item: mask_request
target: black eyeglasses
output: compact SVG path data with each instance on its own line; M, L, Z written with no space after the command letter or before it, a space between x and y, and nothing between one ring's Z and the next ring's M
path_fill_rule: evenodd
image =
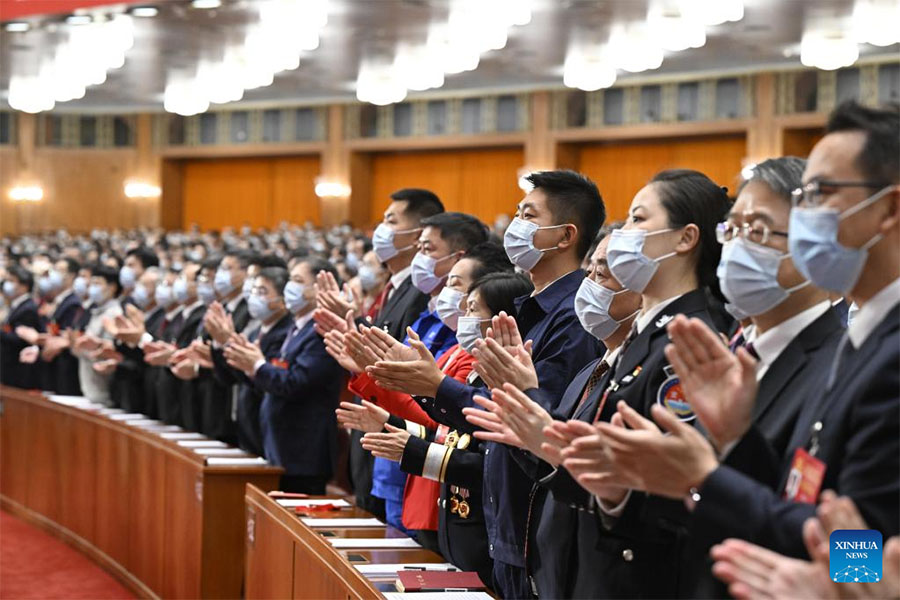
M858 188L881 189L891 184L883 182L861 181L846 181L816 180L794 190L791 194L793 206L798 206L802 205L816 207L820 206L823 202L825 196L833 192L832 188Z
M717 240L721 245L739 236L757 244L764 245L768 242L771 236L788 237L788 233L770 229L766 224L757 224L753 225L746 223L740 225L726 221L717 224L716 231Z

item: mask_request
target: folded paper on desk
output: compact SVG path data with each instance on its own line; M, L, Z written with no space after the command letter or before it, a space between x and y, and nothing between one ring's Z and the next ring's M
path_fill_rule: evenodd
M385 527L385 524L376 518L301 518L301 521L308 526L314 528L337 528L360 527Z
M223 448L227 447L227 444L218 440L181 440L176 443L180 446L188 448Z
M451 591L449 592L420 592L414 593L386 592L383 594L386 600L483 600L494 600L489 594L482 592Z
M112 414L108 415L111 420L116 421L126 421L138 419L146 419L145 415L138 413L122 413L118 414Z
M125 414L125 410L114 408L102 408L97 412L102 415L108 415Z
M258 457L207 457L205 463L209 466L243 466L266 465L268 464L264 458Z
M83 396L50 395L49 395L47 395L47 399L55 403L78 408L90 408L96 405L87 398ZM100 407L100 404L95 406Z
M190 432L163 432L159 434L163 439L174 440L197 439L206 439L206 436L200 433Z
M360 548L370 548L374 549L389 548L422 548L415 540L408 538L326 538L334 547L339 549Z
M229 456L242 456L247 455L247 452L239 448L217 448L201 447L191 449L196 453L202 455Z
M138 419L128 420L124 422L128 425L137 427L142 428L147 428L161 424L160 421L147 418L142 418Z
M312 507L330 504L337 508L350 507L351 504L345 500L341 499L277 499L276 502L281 506L286 508L307 507Z
M353 565L360 573L369 577L396 577L397 573L404 570L453 571L459 571L456 567L450 563L389 563L385 564L365 564Z

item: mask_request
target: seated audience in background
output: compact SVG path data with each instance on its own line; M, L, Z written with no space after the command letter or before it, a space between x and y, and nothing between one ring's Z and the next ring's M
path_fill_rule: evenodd
M31 389L39 386L39 374L35 364L20 363L20 353L29 346L29 342L22 338L16 331L18 327L27 327L38 331L42 331L37 304L31 295L34 287L34 278L31 272L18 265L9 265L6 269L6 275L2 285L2 294L8 309L7 315L0 332L0 383L20 388Z

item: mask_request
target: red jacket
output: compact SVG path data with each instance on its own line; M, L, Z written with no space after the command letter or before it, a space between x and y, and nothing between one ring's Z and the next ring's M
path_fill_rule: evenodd
M372 401L395 416L423 425L430 429L437 429L439 424L430 418L411 395L378 387L372 378L363 372L352 377L348 384L349 389L358 396ZM419 529L436 530L438 526L438 512L437 501L440 495L441 483L413 475L409 475L405 486L402 519L403 526L409 529ZM446 375L464 384L476 360L457 344L449 349L438 359L436 364Z

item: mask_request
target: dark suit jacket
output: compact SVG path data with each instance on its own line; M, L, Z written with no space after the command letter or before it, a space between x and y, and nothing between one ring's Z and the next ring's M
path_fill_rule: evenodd
M831 362L822 364L805 400L788 445L788 451L781 461L757 428L752 427L719 468L708 477L700 489L701 499L693 513L693 534L708 541L731 537L742 538L791 556L806 557L806 551L802 541L802 527L805 520L815 514L814 505L783 500L783 492L796 448L810 450L813 445L812 425L821 422L816 457L826 465L822 487L852 498L869 526L880 531L885 539L900 532L900 371L900 317L896 304L858 350L843 341L834 386L827 388Z
M541 507L534 540L530 540L527 559L541 597L673 597L680 594L679 574L690 568L686 561L685 550L687 514L681 502L634 492L628 502L625 511L610 529L606 529L594 509L594 498L562 468L540 481L551 492ZM675 381L663 352L669 338L664 325L676 314L699 318L714 327L707 309L707 300L703 290L694 290L673 301L620 353L614 369L607 372L584 402L579 404L584 389L599 359L586 366L573 380L560 403L557 417L594 422L603 395L608 394L598 419L609 421L620 399L649 419L650 406L657 403ZM529 390L527 394L538 402L541 398L541 390ZM685 412L680 418L687 420L693 415Z
M225 384L215 377L213 370L200 368L198 378L193 381L194 394L199 405L200 417L200 431L210 437L234 444L238 441L235 421L231 418L233 406L236 401L237 389ZM236 332L243 332L249 320L249 313L246 302L242 297L231 314ZM210 343L209 337L204 330L202 336L206 342Z
M192 382L184 382L175 377L167 367L159 367L156 389L157 404L160 412L160 416L166 423L175 424L195 431L199 429L199 412L196 408L196 402L191 394L181 392L188 387L181 384ZM198 330L205 312L205 307L196 307L186 318L182 317L180 326L176 328L170 325L165 334L166 341L170 341L180 348L186 347L198 336Z
M38 374L38 364L27 365L19 363L19 352L29 345L15 333L15 328L19 326L25 326L33 328L39 331L43 330L38 313L38 307L33 298L29 297L8 313L7 319L0 328L0 384L27 389L39 388Z
M344 371L326 351L324 342L314 329L314 324L311 320L288 340L279 357L288 364L286 369L268 362L258 369L254 378L254 386L265 393L260 410L260 418L265 456L270 462L285 468L286 475L330 478L333 473L336 456L336 431L337 425L335 412L341 388L345 382Z
M394 339L403 340L406 335L406 328L411 325L428 306L429 297L414 287L411 276L406 278L385 303L380 313L373 322L374 326L384 328ZM357 505L377 516L384 516L383 501L371 496L371 492L374 457L360 446L360 440L363 433L352 429L350 433L349 450L350 479L353 484Z
M242 372L228 366L222 348L214 348L212 352L216 379L228 386L237 385L238 389L236 414L237 414L236 424L238 445L245 451L265 457L260 422L260 408L264 394L254 386L252 381ZM251 342L259 339L260 347L267 361L278 358L285 338L293 323L293 317L287 313L278 321L260 338L258 328L247 336Z
M50 390L63 395L81 395L78 373L78 359L68 350L64 350L53 360L42 365L43 380L42 389ZM53 330L61 334L66 330L76 328L76 319L84 312L80 300L75 293L70 293L56 308L50 320L48 330Z
M111 380L111 396L116 404L128 412L148 414L148 402L145 396L145 376L150 367L143 360L143 352L137 347L133 348L117 342L116 349L122 354L123 359L116 368ZM164 317L165 313L161 308L156 308L145 317L145 330L149 332L156 331Z

